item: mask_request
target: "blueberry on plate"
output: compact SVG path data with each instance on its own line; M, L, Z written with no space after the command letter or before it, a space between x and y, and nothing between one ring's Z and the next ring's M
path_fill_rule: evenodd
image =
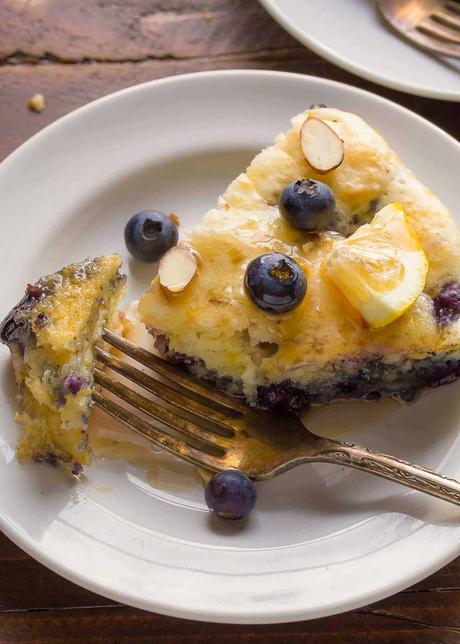
M286 186L281 195L279 203L279 208L281 213L291 226L310 232L329 230L333 227L335 216L335 197L329 186L320 181L309 179L301 179Z
M247 515L255 505L256 499L256 489L252 481L242 472L236 469L228 469L213 476L208 483L205 490L205 499L209 508L221 518L230 519L240 519Z
M254 259L248 264L245 275L244 284L246 293L252 302L261 309L266 312L277 314L289 312L301 304L305 296L307 288L307 282L304 272L296 261L288 256L278 252L264 254Z
M153 262L159 261L162 256L171 248L177 244L178 238L178 229L176 225L169 217L162 213L154 210L145 210L132 216L126 225L124 233L126 246L131 255L136 259L144 261Z

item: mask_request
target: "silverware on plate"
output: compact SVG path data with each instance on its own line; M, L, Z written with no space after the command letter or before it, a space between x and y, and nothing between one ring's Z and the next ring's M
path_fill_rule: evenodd
M460 2L456 0L376 0L377 7L387 22L408 40L428 51L446 56L460 58Z
M308 431L297 417L286 412L266 412L253 409L240 400L197 380L148 351L130 342L109 330L104 328L103 340L117 350L150 370L159 380L106 350L102 345L95 347L98 365L93 373L98 386L93 393L94 402L112 416L156 445L189 462L215 472L231 468L239 468L255 481L269 479L298 465L317 462L339 464L382 477L460 506L460 483L418 465L350 443L336 441L318 436ZM105 367L119 374L156 398L148 398L111 375Z

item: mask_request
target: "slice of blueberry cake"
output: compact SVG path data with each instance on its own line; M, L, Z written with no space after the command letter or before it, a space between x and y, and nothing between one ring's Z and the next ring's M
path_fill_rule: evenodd
M447 209L408 169L380 135L358 116L337 109L315 108L294 117L291 130L276 137L274 144L257 155L246 170L231 183L217 204L179 245L165 254L150 289L140 301L139 314L146 327L157 336L156 346L167 358L267 409L279 405L300 412L311 403L324 404L336 399L358 398L376 399L383 395L409 399L418 388L448 383L460 376L460 233Z
M87 430L93 380L94 345L101 335L102 327L111 323L118 306L126 278L119 273L121 261L119 255L110 255L70 265L54 274L41 278L34 284L27 284L25 296L7 316L0 327L0 339L10 347L18 387L21 410L17 417L23 428L17 451L19 460L33 460L64 464L76 474L90 458Z

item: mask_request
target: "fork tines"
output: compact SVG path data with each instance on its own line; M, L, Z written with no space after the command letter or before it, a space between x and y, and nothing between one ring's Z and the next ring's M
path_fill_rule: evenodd
M442 42L449 43L456 45L460 45L460 4L451 0L447 0L442 8L434 11L426 18L419 23L416 28L421 32L429 36Z
M148 422L95 390L93 394L94 403L115 418L123 423L131 429L149 440L159 447L196 465L215 471L222 469L213 455L208 453L201 448L197 448L184 441L168 435L162 428L157 426L154 421Z
M421 2L410 0L376 0L376 4L382 15L389 23L395 29L410 41L428 51L442 55L456 58L460 58L460 2L456 0L425 0Z
M158 374L168 381L168 386L178 392L216 409L228 414L244 414L247 410L247 405L236 398L203 383L199 382L192 376L172 365L150 352L132 343L108 329L104 328L102 339L109 344Z
M96 346L95 353L99 364L94 371L94 381L110 395L103 394L100 389L93 392L93 401L111 415L159 446L195 464L214 470L221 470L223 466L219 459L223 458L235 432L229 421L242 415L247 411L246 405L224 393L197 382L193 378L149 352L139 347L109 330L104 328L103 338L106 342L162 378L161 381L109 352L100 346ZM154 395L155 399L149 398L111 376L104 367L116 372L146 392Z

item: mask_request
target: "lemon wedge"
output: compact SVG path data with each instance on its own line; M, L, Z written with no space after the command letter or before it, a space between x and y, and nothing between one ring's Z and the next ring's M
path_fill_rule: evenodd
M377 213L371 223L362 226L346 240L335 242L330 255L325 264L326 273L352 305L361 315L371 328L380 328L389 324L401 316L422 292L428 268L428 261L417 236L400 204L393 203L385 207Z

